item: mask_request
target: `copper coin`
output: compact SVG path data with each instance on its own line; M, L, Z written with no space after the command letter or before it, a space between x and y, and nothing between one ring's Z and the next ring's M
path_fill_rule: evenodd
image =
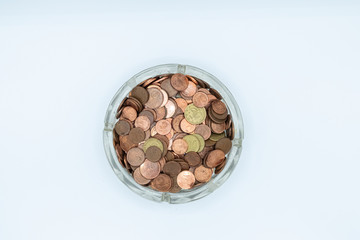
M177 106L183 111L181 112L185 112L186 106L187 108L188 104L186 100L182 98L176 98L175 100L177 104Z
M188 163L183 161L179 161L181 162L177 162L180 164L182 172L184 170L189 170L190 167Z
M163 101L161 105L160 106L160 107L164 107L165 105L168 101L168 95L165 90L161 89L160 90L162 93L163 97Z
M172 180L168 175L164 174L159 174L158 176L151 181L151 187L156 190L161 192L165 192L169 191L172 185Z
M211 122L211 126L212 132L220 134L221 133L225 131L225 126L226 128L225 122L221 123L219 123Z
M225 157L225 155L223 151L217 149L210 152L209 153L207 157L205 162L208 167L213 168L219 165L224 161Z
M148 88L147 90L149 93L149 98L146 104L145 105L146 107L154 109L160 107L163 101L164 97L162 93L159 89L155 88Z
M210 127L206 126L208 125L200 124L202 125L197 125L194 131L194 133L201 135L204 139L205 140L209 139L210 135L211 135L211 131Z
M137 112L136 111L133 107L127 106L122 110L122 114L121 116L131 121L134 121L135 120L137 116Z
M170 79L168 79L164 80L161 84L161 88L165 90L167 93L169 97L173 97L179 92L174 88L173 88L170 82Z
M127 152L132 148L136 146L136 143L132 142L129 138L129 135L119 136L120 142L120 147L126 152Z
M214 95L217 99L221 100L222 98L222 97L218 91L212 88L209 88L210 93Z
M187 149L188 149L188 145L186 141L182 139L177 139L173 141L172 148L173 151L178 154L182 154L186 153Z
M145 155L143 151L139 148L136 147L129 150L127 154L127 161L128 161L130 165L135 166L139 166L143 163L145 159Z
M134 128L130 130L129 134L129 138L132 142L137 144L145 140L145 133L142 129L137 127L138 128Z
M142 176L140 172L140 168L136 168L134 172L133 173L134 180L139 184L141 185L145 185L149 183L152 180L147 179Z
M170 162L166 162L163 168L163 172L173 177L179 174L181 170L181 166L178 162L174 161L168 161Z
M173 129L177 132L181 132L180 123L184 118L184 116L185 115L181 114L179 115L178 115L173 119L172 124Z
M166 114L165 118L169 118L173 117L174 114L177 108L177 106L175 100L171 99L170 98L166 104L165 103Z
M211 147L205 146L203 150L202 151L198 153L200 157L200 158L204 159L205 157L209 152L213 150L213 147Z
M188 86L189 82L186 76L180 73L176 73L171 77L171 81L170 82L173 88L177 90L178 91L184 91Z
M208 182L211 178L213 174L213 169L205 167L206 166L201 165L200 166L196 168L194 172L195 178L198 181L204 183L204 182Z
M140 128L144 131L147 131L150 127L150 121L148 117L143 115L144 116L140 116L136 118L135 123L135 127Z
M192 82L188 82L188 84L187 88L183 91L182 90L181 95L185 96L186 97L190 97L194 96L197 91L197 86Z
M150 161L146 159L145 160L140 166L140 171L141 175L147 179L153 179L159 175L160 173L160 166L159 162L155 162L155 163Z
M155 78L150 78L145 80L138 85L140 85L144 87L146 87L152 83L156 80L157 80L157 77L153 77Z
M153 162L156 162L160 160L162 156L162 152L161 149L155 146L151 146L148 148L147 149L145 154L146 158L147 159Z
M177 192L181 191L181 187L177 184L177 177L173 177L172 180L172 185L169 191L169 192L173 193L177 193Z
M215 174L219 174L225 167L226 163L226 157L225 160L219 165L215 168Z
M156 123L156 129L157 133L161 135L165 135L169 133L171 129L171 124L166 120L161 120Z
M172 138L174 134L174 130L172 128L169 133L165 135L169 140L172 139Z
M195 182L195 177L193 173L189 171L185 170L185 171L180 172L177 177L177 182L179 186L183 189L191 189L193 186Z
M151 109L144 109L143 111L139 113L139 116L145 116L149 119L150 123L150 125L154 122L155 118L153 114L150 110Z
M201 163L201 159L198 153L191 151L193 152L190 152L186 153L185 158L184 156L185 161L189 164L190 167L195 167L200 165Z
M174 160L174 156L172 152L168 151L166 155L166 159L167 161L171 161Z
M159 107L161 108L157 108L155 109L156 115L156 119L154 120L158 121L162 119L166 116L166 111L165 107Z
M194 132L194 131L196 127L197 126L190 123L184 118L180 123L180 127L182 131L186 133L190 133Z
M232 146L232 141L228 138L223 138L218 141L217 141L215 145L215 149L217 149L222 150L226 155L229 152Z
M207 106L209 100L208 99L208 98L206 94L202 92L198 92L193 96L192 101L193 99L193 104L197 107L203 107Z
M210 95L212 93L208 92L210 91L205 88L200 88L199 87L198 92L202 92L206 94L206 95Z
M115 130L117 134L122 135L127 135L130 131L131 127L129 126L131 126L127 121L123 120L119 120L116 124L115 126Z
M222 101L218 100L214 100L211 104L211 106L214 112L218 114L224 114L227 110L226 106Z
M146 89L142 87L138 86L134 87L136 88L133 88L129 95L137 99L143 104L144 104L148 101L149 95Z
M165 158L162 158L158 161L160 165L160 171L163 171L163 168L166 162Z

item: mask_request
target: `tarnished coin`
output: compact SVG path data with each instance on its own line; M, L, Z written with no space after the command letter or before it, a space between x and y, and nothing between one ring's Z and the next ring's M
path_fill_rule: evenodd
M148 101L149 95L148 91L144 88L139 86L137 86L130 92L130 96L131 96L139 100L143 105Z
M141 165L144 161L145 159L145 155L143 151L139 148L136 147L129 150L127 154L127 160L130 164L131 165L136 167Z
M177 177L177 182L179 186L183 189L191 189L193 186L195 182L195 177L193 173L189 171L185 170L185 171L180 172Z
M161 86L161 88L165 90L167 93L169 97L173 97L179 92L174 88L173 88L170 82L170 79L167 79L163 81L160 86Z
M223 151L217 149L210 152L209 153L207 157L205 162L206 162L207 167L213 168L218 166L219 165L224 161L225 157L225 155Z
M213 174L213 169L205 167L206 166L201 165L197 167L194 172L195 178L198 181L203 183L208 182L211 178Z
M146 104L145 105L146 107L154 109L160 107L164 99L164 97L162 93L159 89L155 88L148 88L147 90L149 94L149 98Z
M170 82L173 88L177 90L178 91L184 91L188 86L189 82L186 76L180 73L176 73L171 77L171 81Z
M169 191L169 192L173 193L177 193L177 192L181 191L181 187L177 184L177 177L178 176L172 178L172 185Z
M196 152L198 151L200 147L200 143L198 139L196 139L198 138L192 135L188 135L184 137L183 140L185 140L188 146L187 152L191 152L192 151Z
M194 105L195 104L191 104L186 107L184 115L186 120L190 123L193 124L200 124L205 120L206 116L206 112L205 108L199 108Z
M188 148L188 143L183 139L177 139L173 141L172 148L173 151L178 154L185 154Z
M141 128L143 131L147 131L150 127L151 122L150 121L148 117L144 115L142 116L140 116L136 118L135 123L135 127Z
M145 140L145 132L140 128L136 127L136 128L131 129L129 133L129 138L132 142L137 144Z
M163 174L159 174L158 176L151 181L150 186L154 189L161 192L165 192L169 191L172 185L172 180L169 175Z
M161 135L165 135L169 133L171 130L171 126L170 122L169 122L166 120L161 120L156 123L156 129L157 133Z
M206 94L202 92L197 92L193 97L193 104L197 107L203 107L207 106L209 100L208 99L207 94Z
M181 132L182 131L180 127L180 124L181 122L184 118L183 114L179 114L181 115L178 115L173 119L172 124L173 129L177 132Z
M122 112L121 116L131 121L134 121L135 120L137 116L137 112L136 111L133 107L127 106L122 110Z
M181 166L178 162L174 161L168 161L170 162L166 162L163 169L163 172L167 174L172 177L173 177L177 176L180 172L181 170Z
M190 152L186 153L185 158L184 156L185 161L189 164L190 167L195 167L200 165L201 163L201 159L198 153L191 151L193 152Z
M122 135L126 135L130 132L131 126L127 121L123 120L119 120L115 125L115 130L117 134Z
M142 176L140 172L140 168L136 168L134 172L133 173L134 180L139 184L141 185L145 185L149 183L152 180L147 179Z
M160 160L162 156L162 152L161 149L155 146L151 146L148 148L147 149L145 153L145 157L149 160L153 162L156 162Z
M216 149L222 150L226 155L229 152L232 146L232 141L228 138L225 137L216 142L215 146L215 150Z
M152 162L146 159L145 160L140 166L140 171L141 175L147 179L153 179L159 175L160 173L160 166L159 162Z
M211 135L211 131L210 127L204 124L200 124L202 125L197 125L194 131L194 133L201 135L204 139L205 140L209 139L210 135Z

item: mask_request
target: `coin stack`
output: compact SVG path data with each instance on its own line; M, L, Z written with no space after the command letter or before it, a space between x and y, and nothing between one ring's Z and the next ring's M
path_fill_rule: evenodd
M122 101L117 110L116 116L118 120L113 130L113 142L119 162L133 177L138 184L148 186L157 191L176 193L183 189L191 189L209 181L214 174L218 174L223 170L226 163L226 154L231 150L234 133L234 126L230 115L221 95L206 82L193 76L178 73L174 74L161 75L147 79L131 90L128 96Z

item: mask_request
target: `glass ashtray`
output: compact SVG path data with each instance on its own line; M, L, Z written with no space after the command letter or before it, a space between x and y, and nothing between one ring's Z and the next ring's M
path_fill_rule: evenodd
M143 197L158 202L167 202L173 204L190 202L199 199L208 195L221 186L230 176L239 160L242 149L242 142L244 135L243 119L238 105L233 96L225 85L213 75L201 69L189 65L173 64L165 64L152 67L139 72L123 84L113 97L107 109L105 117L105 123L103 133L103 142L107 158L116 176L129 188L134 192ZM116 114L119 106L124 98L128 96L129 92L136 86L145 80L160 75L171 74L180 73L198 78L208 83L213 88L219 92L232 117L232 121L234 126L232 145L230 152L226 155L227 161L223 170L218 174L213 175L210 181L200 186L187 190L182 190L176 193L164 192L160 192L136 183L130 173L120 165L113 143L113 129L117 121Z

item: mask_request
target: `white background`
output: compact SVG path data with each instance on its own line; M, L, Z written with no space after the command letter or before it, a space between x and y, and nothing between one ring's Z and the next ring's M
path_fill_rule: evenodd
M238 239L360 239L359 175L360 163L359 141L360 135L360 6L358 1L276 1L264 3L257 1L136 1L64 1L54 2L1 0L0 6L0 239ZM176 63L189 64L205 69L223 81L235 96L242 111L245 125L244 151L233 174L222 187L204 199L183 205L172 205L155 203L137 196L118 180L107 162L102 145L102 130L105 111L110 100L119 87L134 74L146 68L162 63Z

